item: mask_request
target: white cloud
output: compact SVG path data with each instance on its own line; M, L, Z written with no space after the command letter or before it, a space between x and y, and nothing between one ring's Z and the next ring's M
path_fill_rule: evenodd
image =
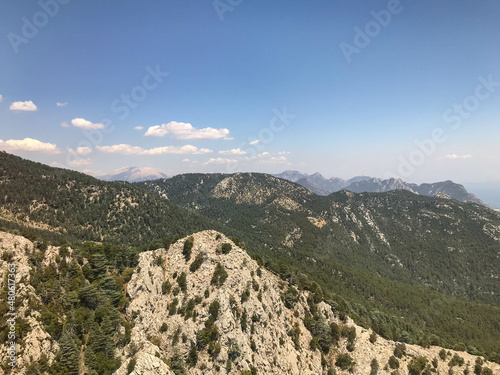
M453 159L468 159L472 158L472 155L468 154L461 155L453 154L449 154L444 157L447 159L455 160Z
M187 123L177 122L174 121L166 124L158 125L149 127L144 136L162 137L168 134L173 136L175 138L184 140L191 139L223 139L228 140L232 139L229 135L229 130L224 128L220 129L216 129L210 127L199 129L194 128L191 124Z
M120 145L104 146L97 146L97 149L103 152L108 153L114 153L126 155L152 155L175 154L206 154L214 152L210 149L202 148L198 148L192 145L176 146L168 146L160 147L149 149L144 149L140 147L136 146L132 146L127 144L118 144Z
M76 153L82 155L88 154L92 152L92 149L90 147L86 147L87 146L83 147L79 147L76 149Z
M169 146L153 148L153 149L144 150L141 154L149 155L172 154L203 154L212 153L213 151L209 149L203 148L200 149L195 146L191 145L186 145L181 147L175 146Z
M92 123L92 122L82 118L76 118L70 121L74 127L80 128L86 130L95 130L104 128L104 125L101 123Z
M260 160L260 163L271 164L290 164L286 157L282 156L271 156L271 157L264 159Z
M92 164L92 160L89 158L84 158L86 159L81 158L79 159L75 159L70 161L69 163L73 166L80 167L82 166L86 166Z
M239 148L236 149L226 150L219 151L218 153L222 155L244 155L247 153Z
M232 163L236 163L239 161L235 159L219 158L211 158L204 164L217 164Z
M10 106L9 110L22 111L35 111L37 110L37 106L31 101L16 101L18 102L13 102Z
M183 159L182 162L190 162L190 159Z
M260 140L256 139L258 140L251 141L249 144L251 145L255 145L260 143Z
M104 146L98 146L96 147L99 151L107 153L114 153L126 155L135 155L139 154L144 150L140 147L136 147L126 144L118 144L120 145Z
M66 122L63 122L59 125L61 125L61 127L67 128L71 126Z
M136 130L142 130L145 128L142 126L137 126L132 129Z
M55 104L59 107L63 107L67 105L69 103L65 102L58 102Z
M42 142L38 140L30 138L26 138L22 140L15 140L11 139L6 141L0 140L0 148L9 151L23 151L40 152L56 154L61 152L60 151L55 144L48 143Z
M3 100L3 95L0 94L0 104Z

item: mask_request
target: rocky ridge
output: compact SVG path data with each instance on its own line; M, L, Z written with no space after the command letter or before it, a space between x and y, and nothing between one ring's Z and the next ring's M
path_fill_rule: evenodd
M16 355L16 367L11 373L24 374L28 366L33 362L44 360L51 364L54 360L59 349L58 343L51 338L41 322L41 313L32 307L42 303L34 288L30 284L30 273L31 269L28 259L29 255L34 252L34 243L23 237L0 231L0 280L2 319L2 325L6 324L7 298L2 298L8 294L6 283L9 263L15 265L16 295L16 303L15 307L17 328L15 341ZM6 364L9 353L9 341L6 336L0 343L0 358L2 358L2 365ZM43 260L45 264L49 264L58 252L59 248L49 247ZM4 368L0 367L0 374L4 373Z
M115 374L124 375L131 369L130 362L135 361L132 374L182 374L184 370L189 374L240 374L255 371L260 374L348 374L369 374L376 359L379 367L378 374L408 374L408 363L419 357L427 357L429 369L435 367L429 363L436 358L435 374L449 374L449 361L455 354L464 360L452 368L455 374L462 373L466 368L473 369L476 357L464 352L447 351L446 360L439 359L440 347L424 348L406 344L406 354L399 359L399 370L390 369L387 364L395 349L397 343L379 338L373 343L372 332L355 325L348 317L341 321L334 308L325 302L312 303L313 293L305 291L297 292L275 275L261 267L229 239L216 231L203 231L177 242L168 250L162 249L141 253L138 266L126 289L131 300L126 317L134 322L130 343L121 352L122 366ZM319 319L316 326L327 327L338 326L342 332L355 331L355 339L342 336L326 350L312 349L321 330L315 329L316 337L311 332L311 315ZM346 358L347 353L355 364L342 369L338 358ZM500 372L500 365L486 363L493 371ZM185 244L192 241L193 246L188 257ZM198 269L192 265L203 258ZM204 337L210 331L209 338Z

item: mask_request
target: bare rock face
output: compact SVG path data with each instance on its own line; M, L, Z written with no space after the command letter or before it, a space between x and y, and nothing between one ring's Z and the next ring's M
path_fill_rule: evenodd
M186 239L179 241L168 249L141 253L137 273L133 275L127 289L131 302L126 314L134 320L135 326L132 331L132 342L124 350L124 356L130 355L130 345L140 348L139 357L144 347L145 352L155 352L168 361L177 350L182 357L187 357L192 344L198 346L198 360L196 366L189 369L192 374L214 374L223 371L239 375L242 370L249 370L254 367L261 371L273 374L294 373L321 373L321 355L317 352L307 350L311 338L300 319L293 316L293 311L286 308L281 299L283 285L277 277L262 269L245 252L224 236L214 231L206 231L192 235L193 245L190 261L186 261L183 250ZM219 306L217 318L213 324L218 333L211 356L206 348L199 348L199 336L210 316L209 308L216 300ZM303 350L298 349L288 334L296 322L302 332L299 345ZM203 263L194 273L189 269L197 257L203 257ZM168 293L162 293L162 286L166 281L172 286ZM222 244L230 244L231 250L226 254L222 253ZM217 267L224 271L216 281L214 275ZM167 332L161 332L163 323L168 327ZM184 290L182 275L186 275L186 285ZM228 357L235 359L228 364ZM177 312L171 305L177 305Z
M25 238L0 231L0 290L3 292L8 290L5 283L9 269L8 264L15 264L16 295L15 319L18 326L22 321L23 332L19 332L13 340L7 339L0 343L0 357L4 364L9 355L9 345L12 340L15 344L16 352L16 367L9 373L14 374L24 374L29 364L39 361L44 355L50 365L59 350L59 346L44 329L39 311L33 310L31 306L41 301L35 290L29 283L31 270L28 259L29 255L34 251L32 242ZM0 302L4 308L8 301L1 298ZM6 323L6 319L10 317L2 316L2 325ZM4 373L0 367L0 374Z
M398 360L398 369L391 368L388 363L397 343L378 337L374 343L372 332L356 325L349 319L344 322L340 321L331 306L323 302L316 304L316 316L324 327L338 326L342 332L355 331L340 338L322 353L314 344L319 338L314 338L304 322L311 317L311 306L307 301L310 292L297 292L292 304L286 299L291 287L273 274L262 268L228 238L216 231L204 231L178 241L167 250L161 249L140 254L139 264L127 287L131 302L127 310L127 319L134 322L131 341L121 352L122 366L115 374L125 375L132 369L132 374L238 374L246 373L271 374L370 374L376 363L378 374L409 374L408 366L419 357L426 357L427 366L439 374L449 374L449 362L456 353L463 361L453 367L454 373L461 374L467 367L472 374L476 357L460 352L448 351L445 361L439 358L440 347L424 348L406 344L405 352ZM495 373L500 373L500 365L484 362ZM343 366L340 358L346 359L347 354L352 362Z

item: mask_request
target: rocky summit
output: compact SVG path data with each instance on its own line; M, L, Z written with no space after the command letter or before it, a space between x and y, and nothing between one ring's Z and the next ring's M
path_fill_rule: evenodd
M131 301L125 316L134 324L130 343L119 352L123 363L115 374L336 374L408 374L411 368L420 366L438 374L448 374L451 367L456 375L474 367L477 358L464 352L444 351L438 347L425 348L393 342L378 337L372 332L356 325L347 317L338 315L333 304L317 300L314 291L299 291L262 267L243 250L222 234L215 231L203 231L178 241L167 250L159 249L140 254L138 266L126 288ZM486 363L490 368L500 371L500 365Z

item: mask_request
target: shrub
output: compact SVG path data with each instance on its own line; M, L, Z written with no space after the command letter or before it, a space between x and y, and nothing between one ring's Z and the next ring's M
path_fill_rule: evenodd
M219 312L220 307L220 303L216 300L215 300L210 304L209 309L209 315L210 315L209 319L211 319L213 323L214 322L217 320Z
M189 268L189 269L191 272L195 272L199 269L202 264L204 260L204 255L201 253L199 253L191 264Z
M402 356L406 355L406 345L403 343L397 343L395 347L394 354L394 356L398 358L402 358Z
M334 343L337 343L340 337L340 333L341 331L339 325L333 322L333 323L330 324L330 336L331 336Z
M247 329L247 321L248 315L246 309L244 309L240 320L241 328L244 333Z
M228 254L232 249L232 245L229 243L224 243L221 248L222 254Z
M388 364L391 369L398 369L399 367L399 361L395 356L391 356L389 359Z
M240 349L236 341L237 340L231 339L229 344L228 355L228 360L233 361L238 357L241 355Z
M203 329L197 332L196 335L196 340L197 340L196 344L199 350L201 350L205 348L210 342L215 342L219 338L219 334L217 326L214 324L210 326L207 326Z
M185 375L186 371L184 366L184 362L181 355L180 355L178 351L176 351L172 357L170 359L170 368L175 375Z
M299 341L301 330L300 332L300 327L298 323L296 322L295 321L294 327L286 333L291 337L291 338L294 343L296 350L299 350L300 348L300 341Z
M293 286L289 286L286 292L283 294L282 299L285 305L288 309L292 309L296 303L298 299L298 292Z
M351 370L355 364L354 361L350 355L346 353L342 354L340 354L337 358L335 365L343 370Z
M189 367L192 367L196 366L198 359L198 351L196 345L192 342L191 341L191 346L187 357L186 362Z
M371 364L370 363L371 370L370 375L376 375L378 374L379 366L378 361L376 359L372 359Z
M182 272L179 276L177 280L178 285L180 288L182 292L186 292L187 288L187 284L186 277L187 276L185 272Z
M370 343L374 344L376 342L377 338L377 334L374 332L373 331L370 335L369 339Z
M250 291L248 288L242 293L241 298L241 303L242 303L246 302L249 299L250 295Z
M156 265L158 266L162 266L165 260L161 255L157 257L156 258Z
M193 245L193 241L194 241L193 237L190 237L185 240L183 248L183 252L182 252L186 261L189 261L191 258L191 254Z
M254 340L252 338L250 345L251 350L254 352L258 351L257 350L256 344Z
M221 349L221 344L218 342L210 342L209 345L208 350L208 354L212 356L213 358L217 357L220 353Z
M224 267L219 263L218 263L216 267L213 275L211 281L211 285L222 286L226 279L227 279L228 275Z
M445 349L441 349L439 353L439 357L444 361L445 359L446 361L447 353Z
M127 374L129 374L134 371L136 364L136 359L134 358L132 358L129 362L127 366Z
M421 357L413 358L408 365L409 374L412 375L420 375L421 373L425 368L428 362L427 358L420 356Z
M159 330L161 334L162 333L163 333L167 331L168 330L168 326L167 323L163 323L160 328Z
M171 284L168 280L162 283L162 292L164 295L168 295L170 293L171 289Z
M177 298L173 298L175 299L170 303L168 308L169 312L169 315L173 315L176 314L177 310L178 299Z
M448 367L461 366L464 364L464 359L457 354L455 354L449 362L448 364L450 366Z
M474 370L474 374L477 375L481 375L482 370L483 360L479 357L477 357L475 363Z

